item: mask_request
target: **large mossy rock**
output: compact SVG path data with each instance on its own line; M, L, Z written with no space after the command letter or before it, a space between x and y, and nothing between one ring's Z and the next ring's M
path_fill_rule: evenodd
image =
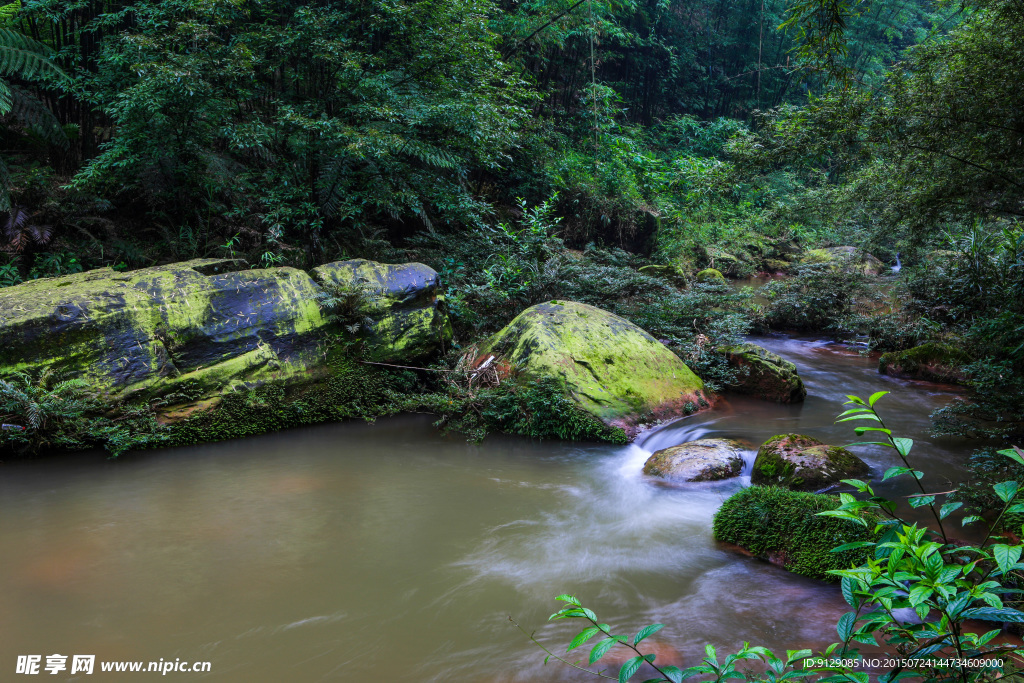
M709 268L702 270L696 274L696 281L707 284L726 284L726 280L723 274L718 270L714 268Z
M971 361L970 355L961 349L948 344L936 342L929 342L907 350L885 353L879 359L879 372L891 376L940 382L963 382L967 376L962 367Z
M730 365L740 370L737 379L729 388L740 393L750 394L762 399L783 403L801 402L805 399L807 392L794 364L764 348L751 343L744 343L720 348L720 352L724 353Z
M644 474L657 477L674 482L695 482L714 481L739 476L743 467L742 444L736 441L727 439L702 439L655 451L646 461L643 470Z
M843 479L866 474L870 468L860 459L842 447L828 445L811 437L795 434L785 434L772 437L759 448L752 470L751 483L758 485L771 485L795 490L816 491L838 483Z
M443 297L438 296L438 273L421 263L383 264L361 259L326 264L312 270L314 280L335 296L347 294L352 297L352 310L347 312L359 325L358 333L367 341L366 354L369 359L380 361L411 360L431 354L452 339L452 330L443 302Z
M856 272L865 275L877 275L890 272L890 268L874 256L856 247L847 246L808 250L800 261L805 264L828 264L833 268L848 272Z
M833 554L832 549L848 543L878 540L873 532L876 519L868 514L866 527L842 519L818 516L819 512L834 510L840 506L839 497L787 490L777 487L750 486L736 493L725 501L714 517L713 534L716 540L736 545L757 557L768 561L794 573L834 582L836 577L826 572L862 564L873 555L870 549L861 548Z
M41 372L47 369L86 380L94 391L116 399L145 398L182 392L193 400L271 383L287 384L316 380L328 372L329 326L318 302L324 290L305 272L292 268L250 269L229 272L233 264L221 260L202 259L122 273L107 268L69 276L39 280L0 290L0 376L16 372ZM404 346L421 351L425 344Z
M524 376L531 379L554 378L581 407L612 427L622 427L631 438L643 423L695 412L709 405L701 380L674 354L645 331L619 316L585 304L567 301L550 301L526 309L502 330L479 346L478 357L482 363L490 355L498 356Z

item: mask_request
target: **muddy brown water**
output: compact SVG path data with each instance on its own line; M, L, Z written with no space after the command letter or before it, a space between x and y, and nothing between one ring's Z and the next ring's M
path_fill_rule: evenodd
M758 443L775 434L797 430L836 444L855 440L849 425L832 424L846 393L894 392L881 406L895 433L916 438L915 453L932 486L959 476L971 444L930 439L927 415L950 400L954 388L880 377L873 360L841 345L774 337L756 340L796 363L810 391L806 403L788 407L732 396L716 409L666 426L629 447L491 438L477 445L437 433L429 416L403 416L375 422L325 425L230 442L134 454L111 462L99 454L0 464L0 680L13 680L17 654L95 654L98 661L209 660L210 674L168 674L169 679L263 682L296 681L584 681L561 664L542 665L543 654L508 622L510 615L560 653L570 640L569 624L545 624L558 593L573 592L615 628L635 630L652 620L667 624L650 642L661 663L694 664L709 641L727 652L747 641L780 650L824 647L844 606L835 589L720 547L711 539L711 516L725 498L749 482L751 450L743 478L675 489L654 485L639 472L650 451L698 438L725 435ZM892 453L870 447L857 449L877 476L896 461ZM76 680L138 680L155 674L97 673Z

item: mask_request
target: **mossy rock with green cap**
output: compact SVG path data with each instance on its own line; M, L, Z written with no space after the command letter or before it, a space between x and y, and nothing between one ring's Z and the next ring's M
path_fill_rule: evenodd
M868 473L869 467L862 460L842 447L828 445L814 438L797 434L785 434L772 437L759 448L753 467L751 477L751 484L777 486L794 490L817 491L833 486L843 479L859 476Z
M726 280L723 274L718 270L714 268L707 268L697 273L696 278L698 282L710 284L725 284Z
M354 295L352 316L360 323L356 334L367 342L365 355L369 360L385 362L410 361L434 354L452 339L452 331L443 296L438 295L439 277L434 270L421 263L386 264L360 259L325 264L311 271L314 281L334 293L347 292Z
M807 391L799 375L795 364L760 346L748 342L725 347L721 347L717 350L725 355L730 365L738 369L737 379L728 388L739 393L750 394L762 399L782 403L792 403L801 402L805 399Z
M273 383L286 385L319 380L331 372L328 363L332 328L318 303L324 291L306 272L292 268L248 269L234 260L200 259L122 273L106 268L67 276L37 280L0 290L0 375L49 371L87 381L92 392L114 399L149 399L170 394L187 395L192 401ZM386 307L372 302L389 296L388 305L401 306L403 315L419 307L429 309L430 324L420 326L439 349L446 320L427 294L400 298L393 293L372 293L369 299L373 312L386 321ZM400 327L381 325L380 343L389 359L404 359L400 352L419 355L430 347L422 338L406 343L408 332L384 334ZM408 292L430 289L430 281L405 287Z
M578 405L610 426L622 428L631 439L644 424L696 412L710 405L711 394L705 391L703 383L681 359L648 333L627 320L604 310L577 302L555 300L533 306L523 311L502 330L479 345L476 355L478 365L492 355L524 377L534 379L553 378Z
M800 262L806 265L817 264L828 264L832 270L877 276L883 273L889 273L891 269L878 259L864 250L851 246L839 246L806 251Z

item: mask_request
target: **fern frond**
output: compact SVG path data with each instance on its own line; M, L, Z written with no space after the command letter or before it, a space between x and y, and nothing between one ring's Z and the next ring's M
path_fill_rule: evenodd
M10 86L9 91L12 97L12 106L10 110L17 120L47 143L65 149L69 148L69 140L60 122L44 103L27 91L16 86Z
M0 28L0 73L11 75L30 80L39 78L45 75L61 78L67 78L66 74L51 60L52 50L46 45L13 30Z

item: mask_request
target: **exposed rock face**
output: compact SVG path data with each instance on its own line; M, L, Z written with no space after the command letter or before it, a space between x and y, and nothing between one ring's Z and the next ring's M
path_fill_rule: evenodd
M721 348L731 365L740 369L740 376L736 383L728 388L741 393L750 394L762 399L783 403L801 402L805 399L807 392L794 364L760 346L750 343L743 343L734 346Z
M359 332L367 342L367 358L380 361L410 360L431 354L452 338L452 330L444 307L443 298L437 295L438 275L433 269L418 263L391 265L359 259L322 265L312 271L313 279L331 293L348 293L352 295L353 310L349 313L361 323Z
M742 470L743 460L741 455L742 445L738 442L727 439L702 439L655 451L644 464L643 473L676 482L698 482L719 480L738 476Z
M679 358L646 332L624 319L595 307L571 301L551 301L526 309L501 331L480 345L478 359L494 354L530 378L554 377L580 406L611 426L622 427L630 438L636 435L639 423L691 413L709 405L702 382Z
M940 382L963 382L966 378L963 365L970 362L971 358L965 351L950 345L937 342L929 342L907 350L885 353L879 359L879 372L891 376Z
M868 473L869 467L855 455L840 447L828 445L810 437L794 434L773 436L761 446L754 463L751 478L752 484L778 486L795 490L816 491L837 483L844 479Z
M323 290L307 273L293 268L279 268L215 272L232 266L224 260L200 259L124 273L107 268L58 278L38 280L0 290L0 374L50 368L87 381L98 391L117 398L148 398L183 390L197 399L272 382L288 383L315 379L326 372L328 324L317 301ZM390 344L392 349L426 350L431 342L421 337L413 344L405 331ZM432 304L431 315L440 315Z
M841 246L807 251L801 261L806 264L826 263L845 272L857 272L867 275L877 275L890 272L890 268L874 256L856 247L848 246Z
M712 268L708 268L697 273L696 278L697 282L725 284L726 281L724 275L719 270Z

